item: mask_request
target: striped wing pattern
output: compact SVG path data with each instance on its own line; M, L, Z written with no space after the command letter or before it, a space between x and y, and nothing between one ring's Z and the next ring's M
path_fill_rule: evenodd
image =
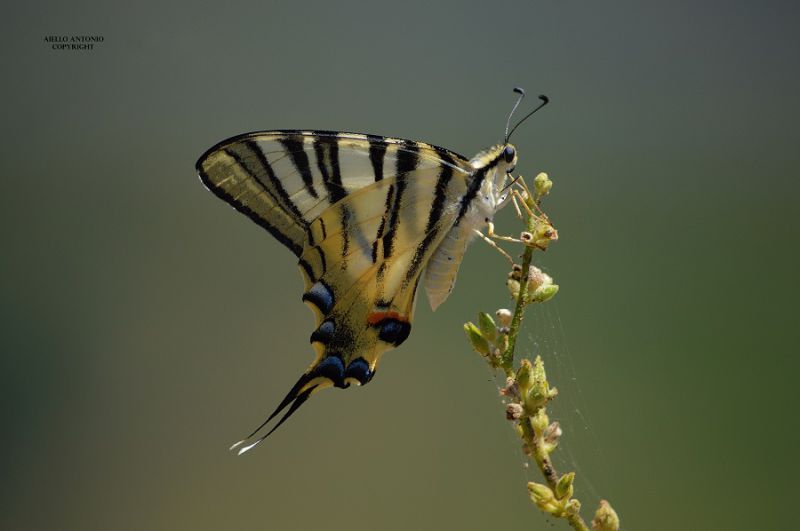
M202 180L210 190L270 232L297 256L305 285L303 299L316 315L316 328L310 337L317 357L265 423L237 446L253 438L266 424L289 405L289 409L271 431L240 449L240 454L258 444L292 414L313 392L329 386L346 387L353 383L364 385L372 379L381 353L402 343L410 332L416 288L422 272L433 253L466 210L466 201L477 192L473 166L463 157L445 149L418 142L359 134L316 131L270 131L241 135L222 142L205 153L196 165Z
M362 134L319 131L268 131L240 135L221 142L207 151L198 161L197 168L203 182L211 191L265 228L297 256L301 255L307 227L328 207L353 192L378 181L417 171L436 168L445 163L463 172L470 172L469 163L462 157L445 149L418 142Z

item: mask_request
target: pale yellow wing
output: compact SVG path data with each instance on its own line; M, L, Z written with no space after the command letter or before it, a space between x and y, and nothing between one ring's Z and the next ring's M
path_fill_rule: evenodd
M320 131L265 131L240 135L220 142L201 156L196 165L200 177L208 189L266 229L297 256L302 253L307 227L328 207L355 191L381 180L387 180L416 171L437 170L442 166L449 166L457 173L466 174L471 171L470 163L461 156L443 148L419 142L363 134Z

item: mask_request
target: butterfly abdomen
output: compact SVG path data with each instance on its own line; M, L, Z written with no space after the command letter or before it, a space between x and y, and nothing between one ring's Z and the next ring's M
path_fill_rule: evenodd
M469 240L468 230L473 230L465 224L451 229L440 245L435 250L425 270L425 287L427 296L432 309L436 310L448 297L454 286L458 269Z
M489 151L473 159L472 164L476 166L476 171L468 188L460 203L457 220L434 251L427 265L425 273L425 284L427 296L432 309L436 310L448 297L454 287L457 273L467 247L475 235L475 229L480 230L492 219L499 205L497 186L498 176L495 167L499 158L497 154Z

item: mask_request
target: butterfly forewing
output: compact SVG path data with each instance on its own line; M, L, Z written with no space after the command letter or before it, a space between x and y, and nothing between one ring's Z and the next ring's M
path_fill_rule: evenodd
M462 157L445 149L411 141L359 134L318 131L268 131L244 134L224 141L207 151L197 163L197 168L204 183L210 190L265 228L297 255L301 254L306 229L324 210L349 194L372 183L414 170L432 169L447 164L464 174L470 171L469 163Z

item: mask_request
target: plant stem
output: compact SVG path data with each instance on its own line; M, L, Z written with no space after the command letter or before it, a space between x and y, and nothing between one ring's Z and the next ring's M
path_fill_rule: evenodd
M522 421L523 435L529 447L532 451L534 459L550 487L554 490L558 479L558 475L547 453L544 448L543 441L536 435L532 425L530 417L525 417Z
M514 354L516 345L516 340L519 332L524 311L527 304L528 284L533 253L533 247L526 245L523 255L523 259L522 266L523 276L520 282L520 287L515 308L510 327L508 346L502 357L502 365L506 372L513 371ZM533 217L528 217L527 222L527 231L532 232L535 227L535 221Z
M567 516L567 520L571 527L572 527L577 531L590 531L588 526L579 514L572 514Z
M559 476L553 465L548 453L545 449L543 437L536 433L532 425L530 417L521 418L521 423L523 434L522 436L531 452L535 462L550 488L555 491ZM571 527L577 531L589 531L589 528L578 512L572 514L567 514L565 518Z

